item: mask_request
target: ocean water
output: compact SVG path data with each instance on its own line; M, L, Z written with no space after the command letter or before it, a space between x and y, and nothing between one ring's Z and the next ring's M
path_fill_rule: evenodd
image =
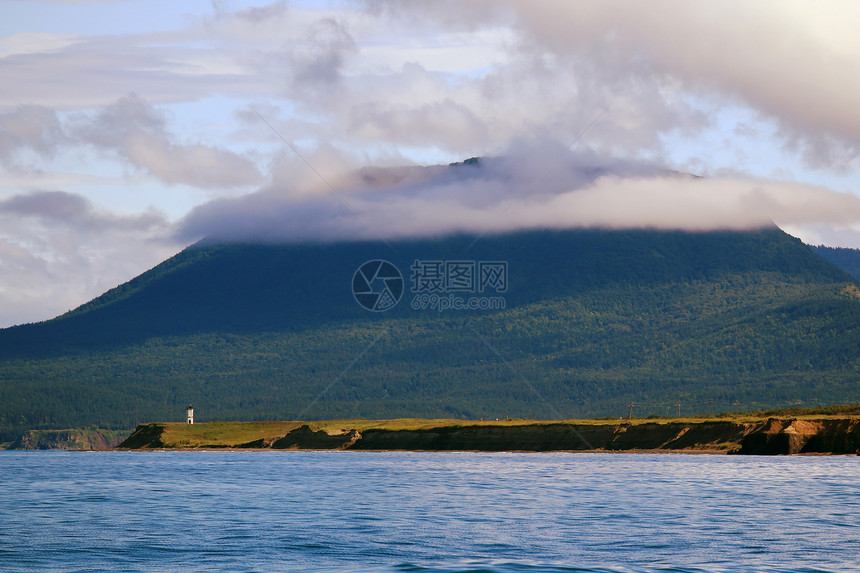
M0 452L0 571L341 571L378 572L751 571L860 571L860 457L740 457L658 454L330 452L9 452Z

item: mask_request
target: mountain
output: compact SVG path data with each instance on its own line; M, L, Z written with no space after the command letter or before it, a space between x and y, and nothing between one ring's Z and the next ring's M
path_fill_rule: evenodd
M15 439L23 430L87 426L130 428L141 422L181 420L187 403L194 403L199 420L443 417L465 418L622 416L633 406L635 415L698 412L857 401L860 364L860 293L853 279L783 231L775 228L745 232L606 231L602 230L530 231L480 238L461 236L391 242L313 243L284 245L200 243L73 311L49 321L0 330L0 442ZM484 309L430 309L433 301L449 304L458 299ZM449 273L446 293L433 292L440 282Z

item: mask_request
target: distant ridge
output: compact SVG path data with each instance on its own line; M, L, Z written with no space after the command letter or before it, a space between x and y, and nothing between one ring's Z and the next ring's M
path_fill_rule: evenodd
M824 259L838 267L850 275L856 280L860 280L860 250L849 248L820 246L810 246L815 253Z
M198 244L75 310L49 321L0 330L0 441L14 439L22 430L90 425L129 429L142 421L179 419L186 403L194 403L203 419L308 419L354 417L572 417L624 415L632 402L638 413L666 413L681 402L684 412L857 401L860 339L860 291L849 276L782 231L774 228L745 232L615 231L597 230L531 231L483 237L469 249L473 236L460 236L392 242L392 248L373 242L278 244ZM437 312L412 308L411 267L415 261L504 261L510 276L502 309ZM353 275L364 262L382 258L399 268L407 285L402 300L390 311L373 313L359 306L351 290Z

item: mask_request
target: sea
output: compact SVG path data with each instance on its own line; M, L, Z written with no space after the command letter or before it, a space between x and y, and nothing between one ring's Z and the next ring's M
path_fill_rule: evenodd
M280 451L172 451L122 452L0 451L0 572L103 572L198 571L262 572L279 571L340 572L765 572L860 571L860 456L774 457L666 454Z

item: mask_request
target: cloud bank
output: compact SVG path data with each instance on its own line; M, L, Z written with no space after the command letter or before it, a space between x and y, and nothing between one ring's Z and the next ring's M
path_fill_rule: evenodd
M179 30L124 35L18 34L1 39L0 64L5 80L0 106L12 107L24 102L54 110L93 109L110 105L131 92L156 105L191 101L214 94L260 102L274 100L285 112L282 125L291 138L341 139L352 145L415 146L438 149L455 156L500 154L514 140L540 132L559 140L568 139L603 110L607 113L588 139L591 147L622 152L661 151L666 132L696 134L713 123L715 110L734 105L747 107L775 126L780 143L817 168L856 168L860 146L860 114L855 103L860 95L860 42L855 30L860 8L849 0L812 6L799 0L725 1L716 6L674 0L634 3L618 0L547 0L538 4L525 0L376 1L333 3L315 10L278 3L243 8L241 3L216 3L214 15L185 15L188 25Z
M542 145L516 149L516 153L447 166L367 168L347 172L329 181L293 186L283 182L239 198L216 200L198 207L177 225L177 238L185 242L199 239L288 241L410 238L462 233L479 235L535 228L642 228L699 231L719 229L748 230L773 225L818 225L824 223L848 227L860 221L860 198L813 186L735 178L702 178L670 171L648 162L610 159L590 153L569 153L559 146Z
M517 42L511 49L512 63L482 78L484 98L495 103L503 101L508 93L520 96L537 82L546 86L542 97L533 98L530 110L540 105L551 114L560 111L552 99L559 85L566 84L570 93L565 103L586 109L605 108L611 111L605 138L611 139L625 131L637 147L648 143L648 136L667 128L696 129L709 120L683 105L691 96L745 104L777 123L783 144L801 151L806 162L821 167L856 166L860 148L860 110L856 104L860 91L860 40L856 32L860 6L847 0L812 6L799 0L725 1L717 6L679 0L660 0L637 4L621 0L547 1L538 6L527 0L478 0L466 3L453 0L420 0L406 4L390 0L366 3L367 7L405 25L422 18L446 29L481 28L501 24L514 31Z

